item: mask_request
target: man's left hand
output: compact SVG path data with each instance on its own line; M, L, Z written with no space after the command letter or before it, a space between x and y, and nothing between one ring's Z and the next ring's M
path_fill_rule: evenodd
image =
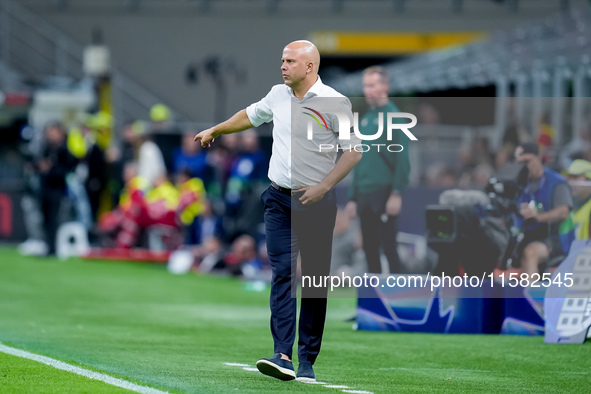
M298 199L305 206L313 204L321 200L324 196L329 190L321 184L310 186L306 186L298 190L306 192Z
M390 216L395 216L399 214L401 210L402 199L400 194L396 193L392 193L394 194L391 194L387 201L386 206L386 214Z

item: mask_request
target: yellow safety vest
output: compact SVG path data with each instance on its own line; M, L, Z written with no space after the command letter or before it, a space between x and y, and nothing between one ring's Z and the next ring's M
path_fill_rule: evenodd
M576 225L576 239L589 239L589 229L591 213L591 197L585 204L574 213L573 219Z
M205 207L205 201L206 193L204 185L201 179L197 178L192 178L179 186L180 193L182 198L188 194L191 194L190 198L193 202L183 209L180 215L181 220L183 224L188 225L192 224L195 218L201 214Z
M76 128L73 128L69 130L67 137L67 147L70 153L77 158L81 159L86 156L88 148L86 141L80 129Z
M168 181L167 181L154 188L147 194L146 198L146 202L149 204L154 203L159 201L163 201L167 209L172 210L176 210L179 202L179 191Z
M119 203L120 207L125 210L129 209L131 206L131 196L136 190L140 190L145 193L149 190L150 184L148 180L140 176L136 176L129 181L125 186L121 193Z

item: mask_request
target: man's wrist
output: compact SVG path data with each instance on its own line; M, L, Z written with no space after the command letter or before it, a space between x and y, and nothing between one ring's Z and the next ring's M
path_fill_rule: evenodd
M325 193L329 191L334 185L332 186L328 184L329 183L324 180L317 185L320 186Z

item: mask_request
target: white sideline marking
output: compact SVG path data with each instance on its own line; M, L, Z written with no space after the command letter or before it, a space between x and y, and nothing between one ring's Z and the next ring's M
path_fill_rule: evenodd
M63 370L89 378L101 381L105 383L144 394L163 394L169 392L166 392L133 383L104 374L68 364L64 362L18 349L7 346L0 343L0 352L35 361Z
M309 381L301 380L300 383L325 385L323 387L329 388L344 389L342 392L350 393L355 394L373 394L373 392L360 390L346 390L351 388L345 385L332 385L325 382L315 381ZM243 370L255 372L258 372L258 369L256 368L249 367L248 364L224 362L225 365L232 366L238 366L243 367Z
M373 392L366 391L360 390L348 390L344 389L346 390L342 390L342 392L350 393L361 394L373 394Z
M249 365L250 364L238 363L224 362L224 364L229 366L233 366L248 367Z

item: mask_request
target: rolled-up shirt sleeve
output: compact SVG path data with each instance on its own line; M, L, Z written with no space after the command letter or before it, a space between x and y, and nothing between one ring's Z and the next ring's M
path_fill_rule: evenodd
M271 105L272 100L271 98L273 94L274 89L270 89L272 90L263 98L259 101L250 105L246 108L246 112L249 119L253 126L257 127L264 123L267 123L273 120L273 115Z

